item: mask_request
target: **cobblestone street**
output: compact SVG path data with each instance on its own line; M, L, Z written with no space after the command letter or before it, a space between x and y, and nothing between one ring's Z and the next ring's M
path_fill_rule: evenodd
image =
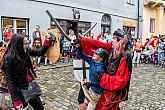
M133 72L132 76L130 89L129 96L129 100L121 104L121 110L165 110L165 92L164 94L165 88L165 73L163 68L156 67L152 65L147 65L141 64L138 68L133 68ZM44 95L42 96L45 101L46 105L45 105L48 110L78 110L77 96L79 88L79 84L77 80L75 79L73 74L72 65L67 66L65 66L69 64L59 64L56 68L53 66L49 69L43 68L45 67L40 67L38 73L38 80L42 88ZM61 69L59 65L63 66Z

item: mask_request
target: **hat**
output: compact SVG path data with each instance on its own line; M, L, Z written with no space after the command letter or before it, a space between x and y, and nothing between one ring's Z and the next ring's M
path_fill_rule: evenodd
M119 30L117 30L113 33L113 37L114 35L118 40L122 37L124 37L124 32L118 29Z
M105 59L107 55L106 50L103 49L103 48L99 48L96 50L92 50L94 53L101 57L105 60Z

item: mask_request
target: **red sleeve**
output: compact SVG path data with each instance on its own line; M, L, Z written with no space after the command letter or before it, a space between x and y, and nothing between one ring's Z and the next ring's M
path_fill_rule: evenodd
M154 46L154 44L152 40L150 44L153 48Z
M44 45L48 47L52 46L51 45L48 39L45 39L44 42L43 46Z
M115 91L121 89L125 87L129 79L130 75L130 73L127 65L126 64L126 58L125 58L121 60L119 65L118 67L118 71L117 69L116 75L112 76L108 75L110 74L104 73L100 81L100 87L105 89L106 90Z
M111 42L109 43L104 43L96 40L88 39L90 38L80 37L81 41L81 45L83 50L82 50L84 54L92 56L93 54L94 53L90 50L95 50L99 48L103 48L104 49L108 52L110 52L110 51L112 47L112 43Z
M14 101L13 106L14 104L14 108L15 107L22 105L22 101L20 100L16 100L18 101Z

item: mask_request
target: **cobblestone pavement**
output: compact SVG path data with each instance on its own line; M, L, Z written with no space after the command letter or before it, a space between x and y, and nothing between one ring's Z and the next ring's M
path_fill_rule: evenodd
M74 77L73 73L73 69L71 63L67 63L63 64L63 63L58 64L51 66L46 67L44 66L38 67L39 71L37 71L38 75L38 81L42 89L43 93L42 99L43 98L45 102L45 106L46 110L78 110L77 96L79 88L79 84L77 80ZM131 81L129 96L129 100L121 104L121 110L165 110L165 69L153 66L154 65L145 64L147 65L141 64L139 67L133 68L133 72L132 76Z

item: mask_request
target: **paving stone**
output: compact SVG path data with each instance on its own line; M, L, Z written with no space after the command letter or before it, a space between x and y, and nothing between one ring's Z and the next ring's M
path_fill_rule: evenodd
M59 63L52 65L54 66L41 66L37 69L37 73L38 77L37 80L41 88L43 93L42 97L44 100L46 104L45 105L45 110L79 110L77 99L77 97L79 90L79 83L75 78L73 74L73 68L71 63L65 63L57 62ZM120 108L121 106L121 110L165 110L165 69L156 67L152 65L148 64L141 64L139 67L133 68L133 70L130 87L129 94L129 100L121 103Z

